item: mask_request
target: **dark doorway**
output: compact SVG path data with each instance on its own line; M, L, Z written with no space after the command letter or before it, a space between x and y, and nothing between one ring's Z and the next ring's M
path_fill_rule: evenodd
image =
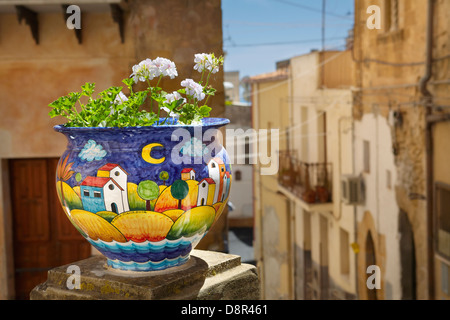
M55 182L55 175L58 159L51 158L49 159L31 159L9 160L11 198L12 208L14 264L14 275L16 299L28 299L30 291L37 285L46 281L48 270L54 267L66 264L89 257L91 252L90 245L78 232L69 221L61 207L57 196Z
M112 203L111 206L112 213L113 212L117 214L118 214L118 208L116 203Z
M365 250L366 252L365 259L366 264L366 268L371 265L376 265L376 259L374 242L370 231L369 231L366 238ZM366 286L367 288L367 294L368 300L377 300L377 296L376 289L371 289Z
M416 264L415 251L414 236L412 226L408 218L407 213L401 210L399 214L399 222L400 244L401 277L402 295L402 300L416 300Z

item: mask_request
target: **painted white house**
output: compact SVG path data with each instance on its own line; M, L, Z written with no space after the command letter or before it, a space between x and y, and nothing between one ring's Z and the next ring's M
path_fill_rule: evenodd
M128 196L127 185L128 181L128 174L120 165L116 164L109 163L98 169L97 173L97 177L108 177L113 179L122 190L121 194L123 206L123 212L129 211Z
M226 170L225 165L221 159L217 158L212 158L208 163L208 168L209 176L215 183L216 184L214 196L214 203L215 203L221 200L223 189L223 177L225 173Z
M118 183L114 179L107 177L96 177L88 176L83 181L80 186L81 198L84 210L95 213L101 211L111 211L119 214L127 210L125 208L122 195L124 191Z
M212 178L205 178L199 182L198 185L198 195L197 206L208 205L212 205L214 202L214 197L216 186L216 184Z

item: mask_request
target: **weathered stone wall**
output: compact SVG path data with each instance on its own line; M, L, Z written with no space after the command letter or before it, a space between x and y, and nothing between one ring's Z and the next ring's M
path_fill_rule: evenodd
M392 1L381 1L355 0L355 38L353 52L357 68L355 78L357 87L362 88L354 93L354 117L360 120L364 114L372 113L379 114L388 119L391 131L392 145L392 153L395 157L396 174L397 178L393 183L395 190L395 199L400 211L391 219L397 224L399 212L405 212L413 231L415 250L417 299L428 299L430 279L428 238L432 236L427 230L427 202L433 199L427 199L426 142L425 110L422 94L419 89L418 83L425 73L427 16L427 0L414 1L398 0L397 28L387 29L385 23L392 17L385 14L389 11L386 5ZM449 22L448 18L449 2L445 1L434 1L435 5L433 24L433 70L429 90L435 95L447 96L448 84L433 84L433 81L448 79L448 58L440 59L448 54L448 38ZM381 7L382 26L380 30L366 28L366 22L369 16L366 12L369 5L377 5ZM375 242L382 244L381 238L385 236L384 231L377 229ZM400 122L389 116L394 111L401 114ZM392 244L386 236L384 245L389 248ZM387 261L398 258L388 255L383 258ZM378 298L389 298L382 293ZM359 255L365 255L364 248Z

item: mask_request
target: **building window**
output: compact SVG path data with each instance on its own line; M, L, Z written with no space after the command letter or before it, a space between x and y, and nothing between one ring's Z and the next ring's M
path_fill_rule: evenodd
M246 140L244 148L245 148L245 159L244 163L246 164L250 164L250 146L249 142L246 141L248 140Z
M84 196L89 197L90 195L89 190L84 190L83 193Z
M97 198L101 198L101 192L98 191L94 191L93 194L94 197Z
M345 230L341 228L340 229L340 239L339 237L340 245L340 268L341 274L346 275L350 274L350 252L349 233Z
M242 179L241 175L241 171L239 170L235 172L235 179L236 181L240 181Z
M437 252L449 258L450 258L450 185L445 184L437 182L435 185L436 189L436 194L435 205L437 224Z
M110 191L111 190L114 190L114 185L111 183L109 186Z
M115 173L115 176L119 176L120 174L119 170L118 172L117 170Z
M370 173L370 145L369 141L365 140L363 142L363 168L364 172L369 173Z

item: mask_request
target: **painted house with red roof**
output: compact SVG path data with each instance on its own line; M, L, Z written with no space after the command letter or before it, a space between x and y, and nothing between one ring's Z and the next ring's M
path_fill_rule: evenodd
M181 172L181 179L184 180L195 180L195 170L192 168L184 168Z
M197 206L208 205L212 205L214 202L214 197L215 193L216 185L213 179L211 178L205 178L199 182L198 185L198 193Z
M114 164L107 164L98 170L97 177L89 176L84 179L80 186L81 198L84 210L95 213L101 211L111 211L118 214L129 210L127 191L127 175L126 171L118 165Z
M124 208L122 212L129 211L128 196L128 174L120 165L111 163L107 163L107 164L99 168L97 172L97 177L108 177L113 179L122 189L122 196L123 208Z

